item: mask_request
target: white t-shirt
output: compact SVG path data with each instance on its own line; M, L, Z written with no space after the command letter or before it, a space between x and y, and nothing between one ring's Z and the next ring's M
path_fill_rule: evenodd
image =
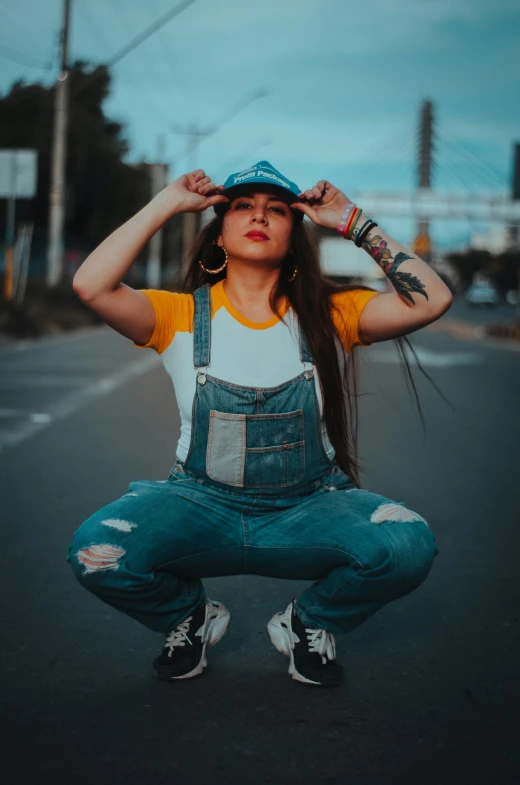
M272 387L277 386L299 375L304 368L301 362L297 318L293 309L286 303L282 308L283 322L275 315L266 322L259 323L250 321L237 311L227 297L221 280L211 287L212 314L211 363L208 374L228 382L248 387ZM141 345L135 342L137 348L154 348L161 356L166 370L173 382L181 420L181 432L176 452L177 458L184 460L188 453L191 437L193 399L196 389L196 370L193 364L193 331L194 299L192 294L174 293L162 290L146 289L140 290L151 300L156 316L155 329L148 343ZM377 292L358 289L332 294L333 303L341 310L339 317L333 309L333 319L337 326L345 349L349 354L355 345L362 345L357 330L360 315L365 305ZM320 409L323 440L330 458L334 457L334 450L327 435L323 417L323 402L318 375L315 368L314 381Z

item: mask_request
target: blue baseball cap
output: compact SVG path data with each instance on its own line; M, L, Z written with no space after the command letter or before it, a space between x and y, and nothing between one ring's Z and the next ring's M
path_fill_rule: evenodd
M232 174L226 179L223 190L218 193L232 199L250 189L252 185L259 184L271 186L287 202L301 201L299 195L301 190L296 184L287 178L267 161L263 160L239 172ZM221 204L214 206L215 211L219 215L227 205ZM303 213L296 209L292 212L299 217L303 218Z
M221 193L229 197L235 188L253 183L260 183L275 186L287 192L287 195L295 198L291 201L298 200L298 196L301 190L296 184L287 178L267 161L263 160L248 168L229 176L224 183L224 189Z

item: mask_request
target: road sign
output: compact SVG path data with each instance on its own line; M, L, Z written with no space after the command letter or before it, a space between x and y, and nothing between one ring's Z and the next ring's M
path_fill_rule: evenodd
M37 149L1 149L0 154L0 198L7 199L33 198L36 194L37 178Z

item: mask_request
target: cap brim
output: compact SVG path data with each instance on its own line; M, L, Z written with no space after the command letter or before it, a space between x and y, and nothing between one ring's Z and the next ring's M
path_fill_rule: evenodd
M230 200L256 192L272 192L280 195L280 199L290 205L297 201L301 201L298 195L284 188L270 183L250 182L232 186L220 192L223 195L227 196ZM228 204L224 203L220 203L214 206L214 210L217 215L222 215L228 210ZM296 219L303 219L304 213L296 208L291 210Z
M282 200L290 204L299 200L298 195L278 185L266 182L249 182L232 186L220 192L231 199L237 198L238 196L245 195L255 192L272 192L278 194Z

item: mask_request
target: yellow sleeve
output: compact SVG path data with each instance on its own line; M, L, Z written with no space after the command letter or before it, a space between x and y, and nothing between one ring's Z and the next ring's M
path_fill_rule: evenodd
M375 296L379 295L381 292L370 290L355 289L348 291L334 293L331 297L331 301L336 307L332 309L332 317L346 351L350 353L355 345L367 346L371 343L363 344L359 338L358 327L361 314L366 304Z
M153 333L147 344L132 343L138 348L151 348L156 350L158 354L162 354L171 343L176 333L182 331L193 332L193 317L194 307L193 294L174 293L163 290L147 289L140 289L151 301L155 314L155 325Z

